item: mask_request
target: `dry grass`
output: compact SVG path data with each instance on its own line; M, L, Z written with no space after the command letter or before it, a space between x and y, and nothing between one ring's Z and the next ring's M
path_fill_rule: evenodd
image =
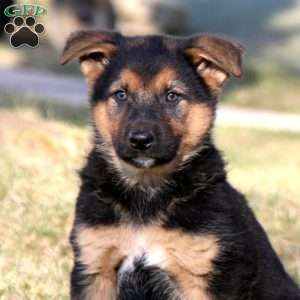
M83 129L56 122L44 121L33 111L24 110L13 113L2 110L0 116L1 121L0 134L0 230L1 234L0 263L1 280L0 285L0 299L68 299L68 282L66 276L70 269L70 251L68 241L68 234L72 218L74 200L78 189L78 180L75 172L82 163L85 150L87 146L87 132Z
M0 230L1 234L0 255L0 299L28 299L32 300L47 299L68 299L68 275L71 265L71 254L68 242L68 236L73 216L74 203L79 184L76 171L82 165L88 146L88 133L86 128L68 124L58 121L44 120L34 109L0 109ZM271 237L274 244L292 275L300 282L300 206L299 193L300 137L296 135L246 129L224 127L216 130L218 144L223 148L229 161L230 178L237 187L248 195L252 206Z

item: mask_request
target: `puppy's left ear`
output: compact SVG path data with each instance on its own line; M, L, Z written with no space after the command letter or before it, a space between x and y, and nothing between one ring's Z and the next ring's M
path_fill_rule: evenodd
M198 73L206 83L213 94L217 95L220 91L224 83L229 76L242 77L242 54L244 53L244 49L240 44L217 37L206 34L192 37L187 40L187 45L184 50L185 53L191 61L194 66L195 66Z
M81 71L87 80L88 83L91 89L98 77L100 77L103 72L116 52L121 35L115 32L101 31L79 31L72 34L67 41L60 60L60 64L65 64L74 59L79 59Z

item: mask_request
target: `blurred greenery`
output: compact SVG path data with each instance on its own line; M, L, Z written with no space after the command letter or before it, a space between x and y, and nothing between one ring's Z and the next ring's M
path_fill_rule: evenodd
M79 105L73 106L56 101L52 99L43 98L42 101L39 96L23 95L16 93L2 92L0 95L1 100L0 104L0 108L6 108L19 110L31 108L38 112L40 116L46 119L59 120L71 123L75 125L84 125L88 123L89 110L86 105L78 106Z
M300 113L300 79L299 72L297 71L290 70L279 65L262 63L263 64L250 65L246 66L243 78L240 80L230 82L225 91L223 99L224 103L245 107L267 110L272 110L281 112Z
M239 106L287 112L300 113L300 65L299 61L300 31L300 2L292 0L280 1L267 0L221 1L217 0L203 1L194 0L178 1L163 0L157 2L162 5L171 1L175 7L178 2L178 9L184 10L186 15L186 21L179 34L189 34L199 32L211 32L237 40L245 46L246 50L244 58L245 66L244 77L238 81L232 81L224 94L224 102ZM54 41L52 27L65 28L63 21L58 19L56 23L51 20L55 11L54 0L47 1L41 0L38 3L44 3L52 14L46 15L42 21L46 24L47 34L42 37L38 48L34 49L23 47L13 50L8 44L8 36L5 35L0 44L0 66L46 69L54 72L79 74L78 62L74 62L63 67L58 64L60 51ZM140 0L136 0L136 9L128 7L126 18L127 22L137 22L132 28L138 28L138 23L142 20L134 17L143 9L153 9L155 13L160 6L150 5L154 0L149 0L149 4L146 8ZM68 16L67 12L75 14L78 3L70 1L67 6L66 17ZM114 3L117 18L124 18L122 10L117 9L122 6L117 0ZM170 18L170 23L178 21L172 15L166 14L164 18ZM63 39L67 38L67 32L62 29L62 34L66 35ZM96 14L95 8L91 10L91 15ZM161 31L167 30L161 25ZM123 32L123 28L116 28ZM87 8L92 6L87 3Z

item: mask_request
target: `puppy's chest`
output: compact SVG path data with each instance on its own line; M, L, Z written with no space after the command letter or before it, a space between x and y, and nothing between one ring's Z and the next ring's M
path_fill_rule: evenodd
M217 257L219 250L217 237L207 234L197 235L173 229L166 229L159 226L144 226L138 227L121 225L119 226L82 227L77 229L77 240L80 250L80 255L78 259L86 266L86 274L97 274L116 282L119 276L127 272L133 272L135 268L136 263L142 261L144 267L153 266L157 267L171 276L175 279L186 299L209 299L207 288L208 283L206 281L213 269L213 260Z

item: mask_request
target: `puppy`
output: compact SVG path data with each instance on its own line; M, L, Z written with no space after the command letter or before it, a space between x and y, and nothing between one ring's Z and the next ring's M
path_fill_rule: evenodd
M247 204L245 198L228 183L222 157L214 145L211 134L219 95L227 79L231 76L238 77L242 75L242 48L239 44L206 34L183 38L164 36L149 36L127 37L115 32L93 31L82 31L71 35L67 42L61 58L62 65L78 57L82 72L87 80L90 92L90 104L94 135L93 146L81 175L82 182L76 206L76 215L71 237L74 254L74 266L71 276L71 300L158 300L293 300L300 299L299 289L285 271L262 228Z

